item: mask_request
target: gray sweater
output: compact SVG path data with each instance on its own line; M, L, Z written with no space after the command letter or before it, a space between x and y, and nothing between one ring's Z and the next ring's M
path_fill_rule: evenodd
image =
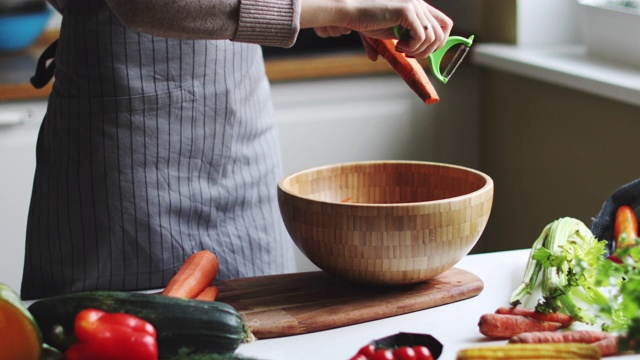
M105 0L125 25L134 30L157 36L186 39L229 39L234 41L281 47L290 47L295 43L299 30L300 8L300 0L131 0ZM58 11L63 12L65 4L70 0L48 0Z

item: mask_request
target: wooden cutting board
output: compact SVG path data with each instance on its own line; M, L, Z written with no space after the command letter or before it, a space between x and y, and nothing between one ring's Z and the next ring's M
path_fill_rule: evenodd
M246 317L246 322L257 339L280 337L306 333L340 327L374 320L421 310L469 298L478 295L483 289L484 283L475 275L459 268L453 268L428 281L416 285L397 287L373 287L359 286L346 282L321 271L254 277L231 280L215 283L219 288L218 300L230 304Z

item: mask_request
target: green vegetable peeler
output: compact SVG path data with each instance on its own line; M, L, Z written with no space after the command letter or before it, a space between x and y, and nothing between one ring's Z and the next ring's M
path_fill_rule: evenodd
M428 56L430 65L431 72L437 79L446 84L457 68L463 60L472 44L474 37L472 34L468 39L460 36L450 36L447 40L444 46L438 49ZM445 53L455 45L461 45L458 49L451 60L445 68L443 72L440 71L442 59L444 58ZM393 29L396 36L399 40L409 40L410 36L409 31L397 24Z

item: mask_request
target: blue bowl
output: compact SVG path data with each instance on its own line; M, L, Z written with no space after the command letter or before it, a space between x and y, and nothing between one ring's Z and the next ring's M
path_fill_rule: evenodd
M5 52L22 50L30 46L42 33L52 14L52 10L48 9L38 12L10 14L0 15L0 50Z

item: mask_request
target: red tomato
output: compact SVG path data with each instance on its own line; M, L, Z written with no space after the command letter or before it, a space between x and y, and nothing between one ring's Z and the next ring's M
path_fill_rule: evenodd
M361 355L365 356L366 359L371 359L373 356L376 350L375 346L372 344L368 344L359 349L359 350L357 353L357 355Z
M351 360L367 360L370 359L365 356L366 355L361 354L357 354L350 359Z
M394 356L392 351L388 349L379 349L377 350L376 350L371 360L394 360Z
M416 360L416 353L414 349L410 347L406 346L404 346L396 349L393 353L394 359L397 360Z
M426 346L414 346L412 349L415 351L416 355L415 359L418 360L434 360L433 356L429 350Z

